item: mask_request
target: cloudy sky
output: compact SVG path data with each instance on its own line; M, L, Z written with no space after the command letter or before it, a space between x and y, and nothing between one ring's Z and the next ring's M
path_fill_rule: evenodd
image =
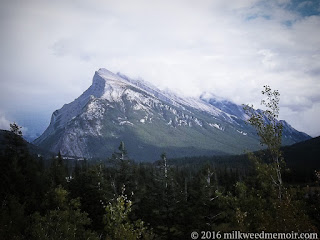
M15 121L24 127L25 133L31 135L42 132L49 123L52 112L73 100L89 87L95 70L103 67L115 72L121 72L133 78L142 78L162 88L169 88L191 96L197 96L206 91L233 101L239 104L252 103L259 108L262 86L267 84L281 92L280 118L288 121L292 126L313 136L320 135L320 53L320 1L276 0L160 0L122 0L55 0L1 0L0 5L0 75L1 79L0 98L0 128L6 128L9 122Z

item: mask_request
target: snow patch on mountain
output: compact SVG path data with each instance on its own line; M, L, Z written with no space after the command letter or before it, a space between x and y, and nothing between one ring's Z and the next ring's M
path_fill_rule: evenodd
M194 121L198 126L202 127L203 125L201 121L199 119L195 118Z
M100 119L102 118L105 112L105 108L97 101L92 101L88 104L87 109L87 110L83 115L87 120Z
M121 121L120 123L119 121L119 125L126 125L133 126L134 124L129 121Z
M214 127L222 131L225 131L223 130L225 129L218 124L214 123L210 123L208 124L212 127Z
M245 136L247 135L247 133L239 130L237 130L237 132Z

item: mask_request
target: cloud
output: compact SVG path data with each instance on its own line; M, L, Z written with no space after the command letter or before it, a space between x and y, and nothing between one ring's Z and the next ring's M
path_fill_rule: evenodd
M14 116L19 112L34 114L46 114L48 120L53 111L77 97L90 85L94 71L101 67L105 67L115 72L119 71L133 77L140 77L162 88L170 88L188 95L196 96L207 90L239 103L252 103L259 106L262 85L268 84L282 94L282 106L288 109L288 122L294 122L294 118L299 118L296 112L303 114L311 109L320 110L317 96L320 91L319 77L320 71L320 34L317 30L320 24L320 17L310 10L310 3L304 3L299 7L299 1L280 0L276 1L244 0L188 1L149 1L145 0L131 1L110 1L106 0L84 1L43 1L33 0L28 2L4 1L0 13L1 18L0 25L3 36L0 40L2 85L0 100L0 108ZM306 118L304 124L315 124Z
M4 113L3 115L0 111L0 129L7 130L11 129L10 128L10 121L8 121L4 115Z
M312 1L304 1L300 3L299 3L297 7L298 8L302 9L301 8L309 7L313 5Z
M8 120L4 113L0 111L0 129L5 130L10 130L10 124L14 122L15 121L12 121ZM22 134L25 136L28 132L28 128L20 125L19 124L17 125L21 127Z

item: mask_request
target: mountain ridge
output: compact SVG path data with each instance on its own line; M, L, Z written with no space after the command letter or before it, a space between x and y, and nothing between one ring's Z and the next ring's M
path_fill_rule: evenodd
M228 101L220 101L202 96L198 98L182 97L170 92L164 92L144 81L132 79L120 73L115 74L106 69L102 68L95 72L91 86L82 94L72 102L55 111L52 115L50 124L43 134L33 142L56 153L61 150L62 154L88 158L107 157L116 149L120 141L125 141L129 152L134 158L145 161L156 160L163 150L173 157L208 154L229 154L240 153L246 150L256 150L260 148L257 136L253 128L245 123L248 117L240 106ZM284 144L291 144L311 138L307 134L299 132L284 121ZM147 156L142 156L144 152L148 152Z

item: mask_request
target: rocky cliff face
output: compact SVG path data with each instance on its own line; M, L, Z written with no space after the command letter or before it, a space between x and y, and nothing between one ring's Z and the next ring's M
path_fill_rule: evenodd
M163 92L146 82L131 79L121 74L115 74L105 69L100 69L94 75L92 85L78 98L53 113L49 127L34 143L53 152L61 151L63 155L91 158L106 158L115 150L121 141L125 142L131 157L137 160L149 161L158 159L160 154L164 151L171 157L177 157L194 155L227 154L243 153L244 150L255 150L259 148L259 143L254 129L244 123L248 117L241 107L231 102L218 100L208 93L204 94L199 98L184 98L168 92ZM290 144L308 139L309 136L294 129L284 121L284 144Z

